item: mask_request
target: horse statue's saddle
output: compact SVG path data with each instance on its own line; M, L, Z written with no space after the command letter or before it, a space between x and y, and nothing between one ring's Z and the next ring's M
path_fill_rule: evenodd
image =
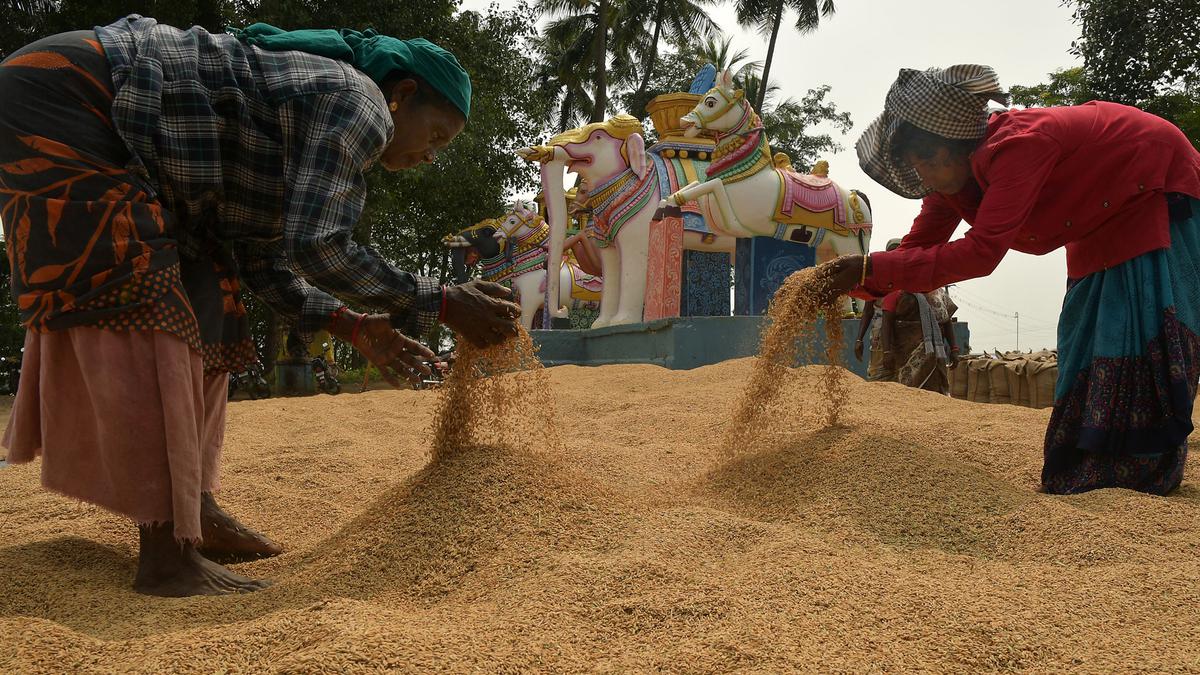
M836 234L848 236L864 228L868 229L872 226L862 211L856 194L837 185L827 175L827 163L819 162L812 174L801 173L784 164L773 169L779 174L782 187L773 220L780 225L802 225L825 228Z

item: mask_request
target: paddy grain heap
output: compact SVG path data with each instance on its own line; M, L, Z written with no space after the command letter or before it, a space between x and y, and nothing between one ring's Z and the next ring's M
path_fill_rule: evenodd
M1178 495L1163 499L1116 489L1064 498L1036 493L1047 410L970 403L844 374L848 398L835 427L791 428L729 458L722 444L731 411L755 364L744 360L683 372L644 365L544 369L563 443L542 442L543 413L524 409L504 420L529 420L526 446L479 435L429 456L440 393L391 391L240 402L230 405L220 498L234 515L276 537L288 550L277 558L234 566L242 574L273 579L273 587L247 596L174 600L139 596L129 588L135 570L135 530L128 522L40 490L37 464L0 468L0 672L291 673L409 671L666 671L1190 672L1200 663L1200 501L1195 454ZM785 395L794 409L823 410L828 396L817 387L798 387ZM824 367L804 367L797 376L816 383Z

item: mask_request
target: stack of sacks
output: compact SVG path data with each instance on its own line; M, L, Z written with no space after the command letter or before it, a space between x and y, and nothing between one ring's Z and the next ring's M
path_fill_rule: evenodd
M1052 350L1044 350L1037 352L1012 352L968 355L960 359L959 366L951 373L951 395L956 398L985 403L1009 403L1028 407L1041 408L1052 406L1057 375L1057 352Z

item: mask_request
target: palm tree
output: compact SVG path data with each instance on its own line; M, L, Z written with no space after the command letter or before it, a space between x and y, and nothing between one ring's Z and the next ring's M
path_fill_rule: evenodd
M542 55L537 78L539 85L546 90L559 92L559 100L557 126L559 132L575 127L577 123L590 117L594 109L594 103L587 89L591 76L586 57L589 52L590 41L587 36L582 36L569 30L564 26L557 26L552 30L548 30L536 40L536 45Z
M721 34L720 28L709 16L708 9L716 0L626 0L623 15L630 22L643 23L647 17L653 26L652 33L640 55L642 75L635 97L641 97L649 85L657 61L659 45L664 39L671 44L689 44L699 36L712 41Z
M766 107L778 93L781 88L775 84L769 85L763 93L763 81L757 73L749 72L736 79L735 83L744 90L747 101L762 100L762 104L754 107L761 117L767 115ZM784 101L781 106L793 100L789 98Z
M582 69L591 74L591 91L592 107L588 121L603 121L607 113L610 81L609 62L610 56L618 66L632 63L630 52L644 43L645 25L640 21L625 20L624 9L629 0L537 0L537 10L553 17L544 30L543 37L562 48L558 55L565 59L554 65L557 73L564 74L569 68Z
M785 9L791 9L798 15L795 24L796 30L803 34L818 28L821 17L828 17L835 12L834 0L734 0L738 23L742 26L756 28L763 35L770 34L767 55L762 75L762 82L768 82L773 59L773 54ZM756 109L761 107L762 100L754 100L753 104ZM759 96L764 96L767 92L765 88L759 91Z

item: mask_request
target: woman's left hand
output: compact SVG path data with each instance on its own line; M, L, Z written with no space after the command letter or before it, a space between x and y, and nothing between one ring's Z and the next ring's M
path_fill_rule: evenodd
M383 378L394 387L400 387L404 378L417 385L423 377L432 373L427 363L437 361L435 354L422 344L393 328L389 316L385 314L359 315L345 311L340 321L330 328L331 332L339 338L349 342L373 364L378 368Z

